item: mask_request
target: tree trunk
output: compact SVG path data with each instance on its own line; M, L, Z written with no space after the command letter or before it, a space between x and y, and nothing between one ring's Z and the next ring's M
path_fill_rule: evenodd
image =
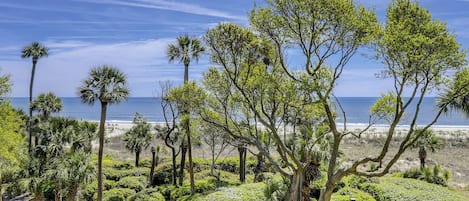
M288 194L288 201L297 201L304 200L303 197L303 184L305 176L304 172L303 170L299 170L297 169L294 173L291 178L291 183Z
M62 201L62 198L60 190L61 183L60 181L56 183L55 192L55 201Z
M255 171L255 175L254 177L256 182L260 182L259 177L260 173L261 175L263 171L264 161L264 157L262 153L260 152L256 155L257 159L257 163Z
M181 148L181 153L180 170L179 181L179 185L182 186L184 178L185 161L185 159L187 152L187 147L185 143L183 142L182 141Z
M98 180L97 199L98 201L102 201L103 184L102 165L103 154L104 138L104 127L106 118L107 102L101 102L101 115L99 129L99 140L98 159Z
M317 201L330 201L331 199L331 197L333 192L333 188L330 188L326 187L326 188L321 190L321 194L319 200Z
M246 152L246 147L245 147L242 145L238 147L239 157L240 164L239 171L240 181L244 183L245 181L245 170Z
M420 167L421 169L425 168L426 164L426 159L427 153L424 147L423 149L422 146L419 150L419 155L420 163L421 167Z
M135 152L136 156L135 154L135 167L139 167L139 161L140 151L139 150Z
M30 80L29 93L29 117L28 122L29 140L29 145L28 149L30 153L32 149L32 106L31 108L32 101L33 89L33 85L35 73L35 71L37 60L33 60L35 59L33 57L31 76Z
M78 184L72 184L69 189L67 196L67 201L75 201L76 199L77 194L78 190Z
M151 148L152 156L152 162L150 171L149 180L149 186L153 186L153 179L155 164L155 151L154 147Z
M214 174L215 162L215 148L216 144L215 139L212 135L211 140L211 146L210 144L211 148L211 175L216 175Z
M195 184L194 177L193 166L192 157L191 140L190 124L190 120L188 118L187 123L187 127L186 125L187 131L188 150L189 162L189 171L190 179L191 195L194 195L195 193Z
M189 72L188 74L189 63L185 62L184 65L184 83L185 85L188 81L188 76Z
M171 147L172 157L172 174L173 174L172 178L172 182L174 186L177 186L177 174L176 159L176 155L174 147Z

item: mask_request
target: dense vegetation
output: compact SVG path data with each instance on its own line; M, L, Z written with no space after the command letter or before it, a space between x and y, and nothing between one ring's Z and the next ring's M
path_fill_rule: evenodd
M6 95L10 86L8 76L0 77L0 139L4 144L0 149L0 180L2 197L26 196L38 200L221 200L350 200L464 200L464 198L446 188L450 173L439 166L428 167L425 162L428 150L433 151L442 146L430 130L441 115L453 109L467 110L469 98L469 77L465 53L444 23L434 19L428 11L411 0L395 0L389 4L386 22L381 24L373 11L348 0L270 0L267 7L255 8L250 14L250 29L231 23L221 23L209 30L201 39L184 35L177 38L176 44L169 44L167 54L170 62L178 61L184 65L184 84L177 87L162 83L161 105L165 122L153 128L142 115L136 114L133 127L121 137L128 151L135 154L135 165L128 161L119 161L104 153L106 115L108 106L125 100L130 94L125 73L114 67L104 65L91 70L78 90L81 100L88 104L101 103L100 124L53 115L62 109L61 100L52 93L45 93L32 100L34 71L39 58L48 55L47 48L36 42L22 50L22 57L34 59L30 85L30 107L29 116L12 108ZM370 123L360 130L347 129L346 115L333 91L353 56L365 49L385 66L378 76L391 80L394 88L386 89L370 110ZM358 138L379 121L390 124L381 151L353 161L348 167L342 164L341 146L344 138ZM423 98L433 90L442 90L437 113L427 125L417 125ZM390 169L404 152L418 147L421 164L420 169L389 175ZM214 66L204 73L200 85L188 79L188 69L192 59L196 61L207 51ZM192 146L197 143L205 143L212 153L209 160L193 157ZM404 117L412 120L408 130L398 138L394 134ZM221 154L229 145L238 151L238 157L222 158ZM140 160L140 154L148 149L152 142L161 144L151 148L152 158ZM291 64L287 61L292 58L284 53L290 50L299 50L300 55L293 57L299 63ZM171 151L170 157L160 157L161 146ZM93 152L92 143L98 139L97 156ZM397 143L397 152L390 153L391 142ZM344 124L337 124L337 118L343 118Z

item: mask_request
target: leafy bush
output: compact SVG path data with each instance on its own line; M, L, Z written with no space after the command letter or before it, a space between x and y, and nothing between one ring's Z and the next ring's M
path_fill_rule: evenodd
M103 174L105 175L106 179L117 181L119 181L121 178L131 176L148 176L150 170L148 168L144 168L140 167L138 168L126 169L120 170L112 168L103 168Z
M132 163L128 162L119 162L114 164L113 163L113 168L119 170L128 170L134 168L134 165Z
M444 201L462 201L467 199L452 191L445 187L413 179L400 178L394 177L384 177L380 179L381 182L379 187L381 188L383 195L386 200L400 201L415 200L421 200Z
M264 183L253 183L251 184L246 184L235 187L224 187L219 189L219 191L209 194L206 196L202 196L195 199L197 201L253 201L262 201L266 200L265 196L263 195L263 191L266 186Z
M151 188L153 189L146 189L129 197L127 200L128 201L165 201L165 199L161 193L159 193L157 189Z
M365 192L361 191L360 190L348 187L344 187L346 188L342 188L334 194L332 196L332 200L337 201L349 201L351 196L357 200L362 201L375 201L375 200L372 196Z
M147 181L146 177L138 176L128 176L130 177L125 177L121 179L117 182L117 186L123 188L127 188L132 189L138 192L144 189L145 187L146 179Z
M155 172L153 178L152 185L158 185L170 184L172 179L172 164L170 163L164 163L155 168ZM178 168L178 170L177 173L179 170Z
M384 201L386 200L383 194L383 192L379 185L375 183L363 183L359 185L358 188L359 189L367 193L373 197L376 201Z
M204 194L208 193L215 190L216 188L216 182L217 182L215 178L207 178L209 179L195 181L195 193ZM179 198L181 198L187 195L190 195L190 185L186 182L184 185L174 189L170 192L170 198L171 200L175 200Z
M127 198L136 193L135 192L135 191L131 189L125 188L115 188L107 191L103 191L103 201L126 201Z
M422 169L413 168L415 169L408 170L403 173L403 177L405 178L409 178L423 180L429 183L437 184L443 186L447 187L447 182L449 179L451 174L449 170L445 169L442 174L441 171L441 166L437 165L436 165L432 167L427 167Z
M97 182L96 180L88 184L83 188L82 193L83 200L89 201L93 201L94 199L93 197L95 193L97 190Z

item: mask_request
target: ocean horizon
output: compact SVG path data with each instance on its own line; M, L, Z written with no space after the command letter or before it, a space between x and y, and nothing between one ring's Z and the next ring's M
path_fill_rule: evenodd
M116 104L109 105L107 112L107 122L126 123L131 123L136 112L142 114L148 121L153 123L164 122L161 105L161 97L129 97L126 101ZM367 124L369 120L369 112L370 108L379 97L338 97L339 100L347 115L347 124L358 126ZM92 105L82 103L79 97L62 97L63 110L55 115L93 121L99 121L100 117L100 106L99 102ZM435 125L443 127L464 127L469 126L469 119L463 114L457 111L453 111L448 114L443 114ZM421 112L417 121L418 125L424 125L431 121L437 111L436 104L438 100L434 97L425 97L422 103ZM29 97L10 97L13 107L28 111ZM410 118L404 117L400 125L406 125L410 124ZM378 122L376 126L385 126L387 122ZM340 116L336 122L344 123ZM411 105L410 110L415 109L415 105Z

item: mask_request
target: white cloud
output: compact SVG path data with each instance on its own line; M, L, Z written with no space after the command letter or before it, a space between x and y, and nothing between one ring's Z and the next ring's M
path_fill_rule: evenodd
M56 48L68 48L56 53L51 53L48 58L44 58L40 59L37 65L34 87L34 94L51 91L60 96L76 96L76 90L88 73L91 68L104 64L109 65L116 66L128 75L128 79L132 92L131 96L152 96L154 89L158 87L158 81L169 80L180 82L182 78L183 69L182 65L176 64L169 64L166 55L166 45L174 40L172 39L160 39L156 40L132 41L123 43L103 44L93 44L77 41L49 42L48 44ZM31 62L29 59L11 61L5 60L0 61L0 66L2 69L2 74L10 74L14 84L13 89L13 96L28 96ZM199 65L208 66L204 64L194 64L191 77L196 78L201 71L196 69Z
M166 10L186 13L206 16L217 17L225 18L235 20L241 20L245 21L248 19L244 16L239 16L230 14L225 12L207 8L202 7L198 5L192 4L183 3L171 1L157 0L103 0L99 1L89 0L74 0L76 1L94 3L107 4L111 4L125 6L145 8L153 9Z

